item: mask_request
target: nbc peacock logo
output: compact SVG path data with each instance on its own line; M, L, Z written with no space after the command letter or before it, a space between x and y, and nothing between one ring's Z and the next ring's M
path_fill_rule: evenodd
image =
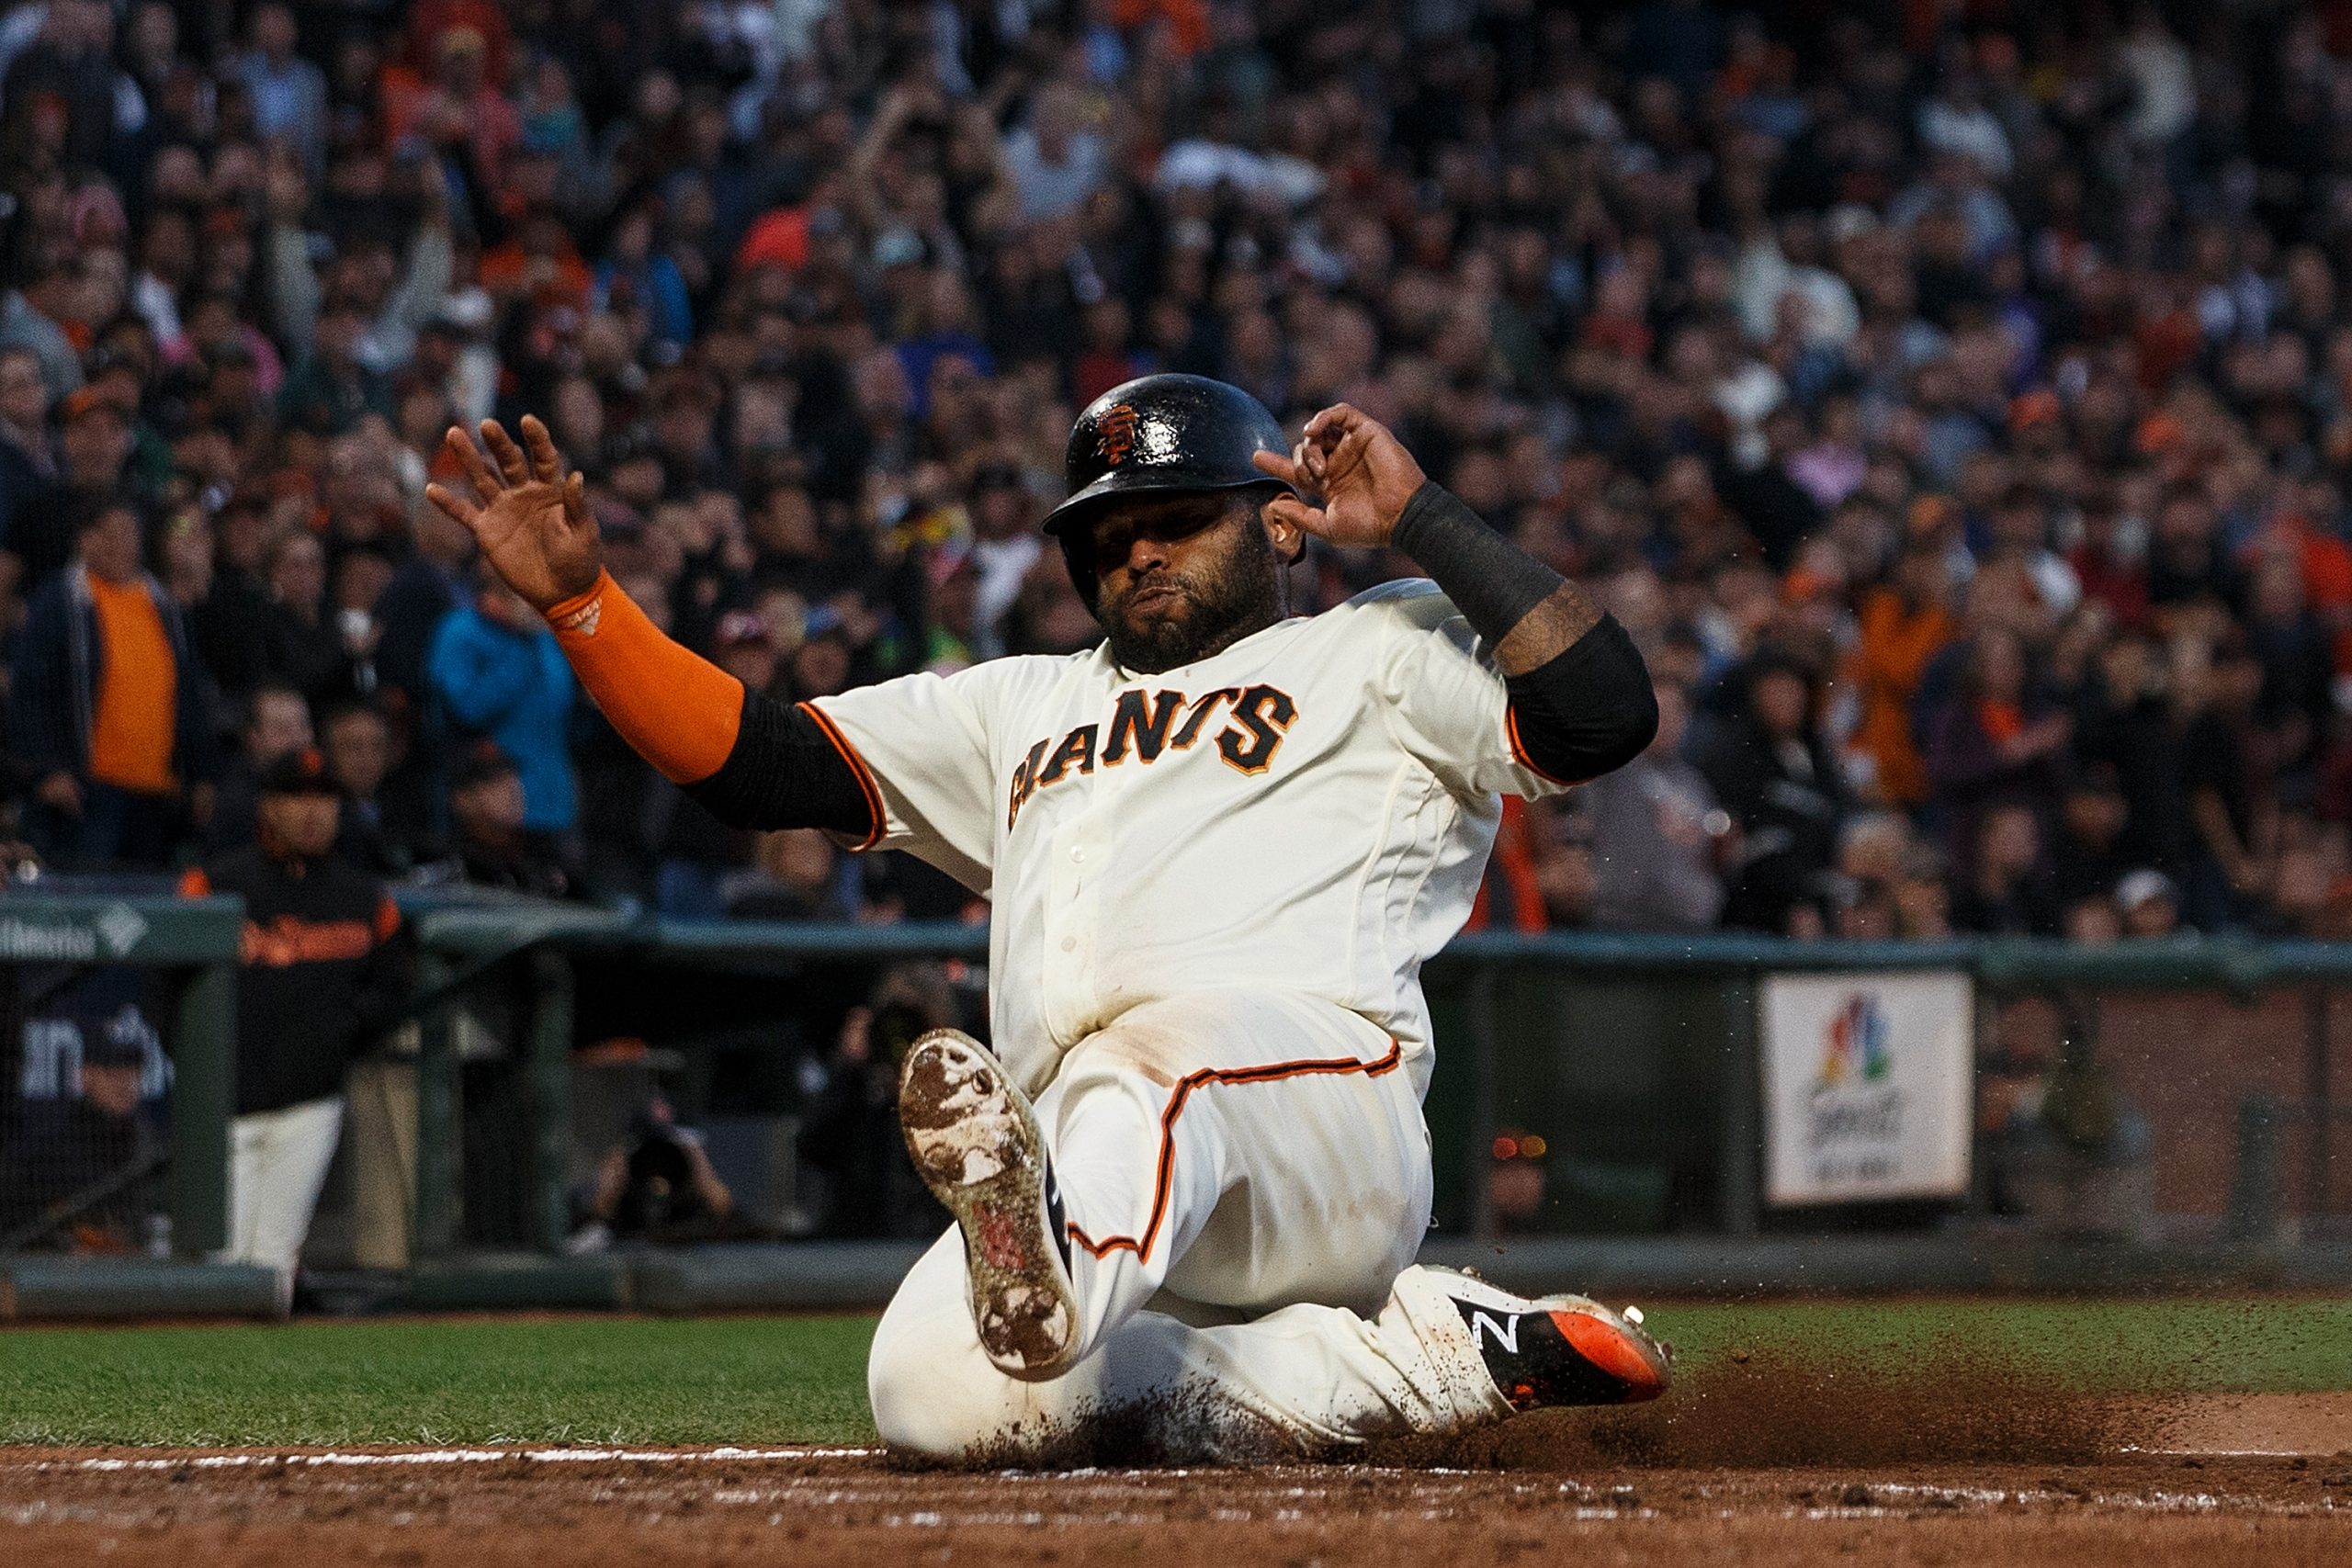
M1826 1048L1818 1081L1819 1088L1832 1088L1878 1082L1885 1078L1891 1067L1888 1020L1875 994L1860 991L1849 997L1829 1020L1826 1032Z

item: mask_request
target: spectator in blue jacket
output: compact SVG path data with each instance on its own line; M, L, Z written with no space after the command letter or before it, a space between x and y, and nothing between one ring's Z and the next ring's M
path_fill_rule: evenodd
M283 3L257 6L249 18L251 51L232 60L230 69L252 96L255 127L263 136L280 139L297 153L306 174L315 178L323 171L328 141L330 104L327 80L318 65L296 53L299 28L293 10Z
M472 603L454 610L434 633L426 671L434 696L454 728L473 735L490 737L519 770L525 795L525 827L536 832L568 836L577 826L577 787L567 746L567 727L574 698L574 680L552 633L536 612L494 580L485 580Z

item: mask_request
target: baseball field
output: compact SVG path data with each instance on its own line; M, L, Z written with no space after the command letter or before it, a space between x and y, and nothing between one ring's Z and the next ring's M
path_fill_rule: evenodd
M1541 1413L1466 1441L1395 1444L1351 1461L1225 1471L1164 1469L1108 1450L1077 1472L950 1474L901 1468L873 1449L862 1387L870 1318L486 1318L17 1331L0 1337L0 1563L710 1563L763 1561L1347 1563L1543 1561L2067 1564L2344 1563L2352 1546L2352 1302L2212 1301L1656 1303L1649 1321L1678 1347L1680 1384L1664 1403L1634 1411Z

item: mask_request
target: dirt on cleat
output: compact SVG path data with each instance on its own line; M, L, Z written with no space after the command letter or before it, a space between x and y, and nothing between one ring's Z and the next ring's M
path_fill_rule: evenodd
M1044 1140L1024 1099L986 1049L957 1030L942 1030L920 1037L910 1049L901 1072L899 1118L913 1164L927 1186L955 1217L964 1243L971 1312L978 1339L993 1363L1010 1375L1035 1381L1065 1371L1077 1338L1077 1307L1054 1214Z

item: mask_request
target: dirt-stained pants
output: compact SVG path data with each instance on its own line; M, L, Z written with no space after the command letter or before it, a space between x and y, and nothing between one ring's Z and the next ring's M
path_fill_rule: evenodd
M978 1345L967 1301L961 1238L950 1230L909 1273L876 1329L868 1385L877 1427L891 1447L935 1460L1004 1462L1133 1450L1174 1459L1244 1458L1351 1444L1382 1435L1442 1430L1497 1417L1503 1406L1442 1374L1420 1330L1430 1297L1397 1286L1425 1232L1430 1201L1429 1145L1412 1076L1396 1043L1361 1017L1313 998L1220 991L1139 1006L1072 1050L1036 1105L1064 1196L1081 1320L1082 1359L1057 1380L1025 1383L997 1371Z

